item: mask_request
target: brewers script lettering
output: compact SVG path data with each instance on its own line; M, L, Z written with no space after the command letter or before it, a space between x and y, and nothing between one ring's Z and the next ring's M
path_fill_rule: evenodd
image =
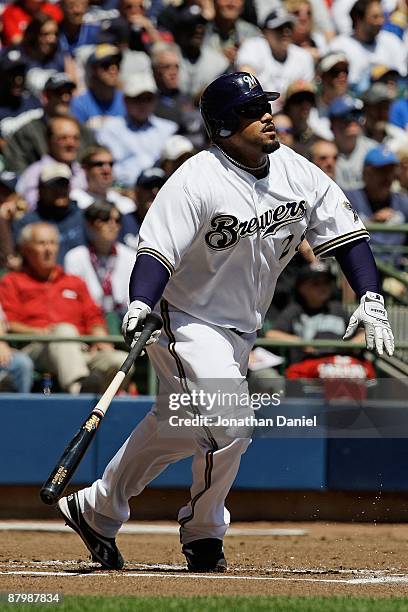
M305 216L306 208L306 202L303 200L299 202L290 202L278 205L274 210L270 209L261 214L260 217L254 217L248 221L244 221L240 222L238 218L232 215L226 214L220 214L215 216L211 221L211 230L205 236L205 241L210 248L217 250L221 250L230 248L236 244L242 237L251 236L260 230L262 238L275 234L281 228L289 224L299 221Z

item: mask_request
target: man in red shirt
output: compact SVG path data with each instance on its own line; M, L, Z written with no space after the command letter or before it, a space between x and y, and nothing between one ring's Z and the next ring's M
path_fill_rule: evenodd
M2 16L3 27L2 36L2 41L4 46L15 45L20 43L22 39L24 31L34 15L41 12L51 16L59 23L62 19L62 12L58 5L49 3L43 0L17 0L6 6Z
M23 271L8 273L0 279L0 301L9 322L10 332L42 336L47 335L71 336L83 334L101 335L101 342L96 343L88 350L84 350L84 345L79 342L54 342L48 343L32 342L23 349L34 361L37 369L54 374L63 390L74 394L84 390L102 391L114 376L127 354L122 351L118 351L110 344L103 341L106 331L102 312L92 299L83 280L76 276L65 273L63 269L56 264L58 249L58 230L52 225L41 222L25 225L19 237L19 245L24 263ZM99 384L95 388L90 388L90 379Z

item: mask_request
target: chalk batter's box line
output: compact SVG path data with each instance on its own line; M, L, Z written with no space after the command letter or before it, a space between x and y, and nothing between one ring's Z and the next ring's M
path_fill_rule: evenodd
M138 579L147 577L152 578L182 579L199 580L221 580L232 581L236 580L251 581L285 581L338 584L354 586L357 585L381 585L394 583L408 583L408 575L394 575L378 577L362 578L340 579L307 578L289 577L267 577L245 576L233 576L209 574L175 574L146 572L138 574L133 573L103 572L80 573L23 571L0 571L0 575L38 576L73 577L87 578L88 577L107 577L112 576Z

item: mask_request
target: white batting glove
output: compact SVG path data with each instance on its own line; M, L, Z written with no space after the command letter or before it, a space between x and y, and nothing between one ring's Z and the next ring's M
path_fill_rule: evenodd
M133 347L140 336L146 316L151 313L151 308L146 304L137 300L130 303L128 310L124 316L121 329L122 330L122 334L126 343L129 347ZM152 334L148 341L146 343L147 346L156 342L160 336L161 330L155 330Z
M394 351L394 337L388 320L388 316L384 304L384 299L382 295L368 291L362 296L359 306L351 316L348 326L342 340L346 340L353 336L358 326L363 326L365 329L366 345L369 350L376 350L379 355L383 355L383 347L390 357Z

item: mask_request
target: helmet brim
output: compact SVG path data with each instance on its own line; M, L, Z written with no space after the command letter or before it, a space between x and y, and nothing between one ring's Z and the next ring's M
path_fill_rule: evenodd
M265 95L269 101L273 101L279 98L280 97L280 93L278 92L264 92Z

